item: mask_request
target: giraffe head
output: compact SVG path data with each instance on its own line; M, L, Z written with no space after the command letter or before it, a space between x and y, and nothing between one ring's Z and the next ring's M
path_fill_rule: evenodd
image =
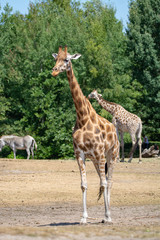
M70 69L71 63L71 59L77 59L82 55L75 53L77 54L72 55L67 52L67 46L65 46L65 50L63 52L61 45L59 48L58 55L57 53L53 53L52 55L55 59L56 60L56 64L53 69L52 74L53 76L57 76L60 72L67 71L71 70Z
M89 100L91 98L98 99L96 98L103 96L100 94L98 94L97 90L93 90L88 96Z

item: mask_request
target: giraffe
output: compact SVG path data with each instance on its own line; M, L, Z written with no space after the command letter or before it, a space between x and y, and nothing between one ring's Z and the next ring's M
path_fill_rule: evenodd
M98 200L103 193L104 198L105 212L105 217L102 222L111 222L110 207L110 191L112 183L112 179L113 167L119 154L119 143L114 125L107 120L98 115L92 106L90 102L83 94L74 74L72 67L71 59L77 59L82 55L78 54L70 55L67 51L67 47L66 45L64 52L61 46L59 48L58 54L54 53L52 55L56 61L55 68L54 66L52 74L55 78L60 72L66 71L71 93L75 107L76 111L76 123L72 134L73 140L74 151L77 162L79 167L81 179L81 185L83 204L83 215L80 222L82 224L88 223L87 222L88 215L87 210L87 205L86 201L87 197L87 183L85 163L85 159L87 158L91 159L99 176L100 180L100 186ZM105 173L105 169L107 170Z
M120 143L122 150L122 163L124 160L124 142L123 138L124 132L128 132L130 134L132 142L132 148L129 155L129 159L128 162L131 162L133 157L134 152L136 149L138 143L139 145L139 164L141 161L141 148L142 140L141 142L142 124L141 119L136 115L131 113L124 109L121 105L111 102L109 102L103 99L101 94L97 94L99 93L95 90L93 90L88 96L89 98L93 98L97 100L99 104L113 116L112 121L112 122L116 128L118 138L119 140L119 133L120 131L121 139L121 145ZM137 141L136 139L137 137Z

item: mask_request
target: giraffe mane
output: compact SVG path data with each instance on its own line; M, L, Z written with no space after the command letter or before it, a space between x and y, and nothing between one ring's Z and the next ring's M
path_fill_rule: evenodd
M89 97L85 97L85 99L87 103L87 105L89 108L90 109L95 112L96 112L94 108L92 106L88 98ZM88 113L89 115L91 114L89 113Z
M104 99L100 96L98 97L103 100L105 102L111 105L119 105L119 104L112 102L110 102Z

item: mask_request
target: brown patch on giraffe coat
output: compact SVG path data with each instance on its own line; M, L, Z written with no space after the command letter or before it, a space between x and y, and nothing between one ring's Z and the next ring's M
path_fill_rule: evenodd
M78 106L74 98L73 99L75 106L77 114L78 116L77 108L78 110Z
M115 131L115 127L112 123L111 128L113 133Z
M102 136L104 140L106 137L106 133L104 132L102 132Z
M105 158L104 154L101 154L101 159L104 159ZM103 160L103 164L102 164L104 168L105 160ZM102 168L103 170L105 169L103 168Z
M87 132L83 134L83 141L84 143L88 141L90 142L93 137L93 133Z
M105 145L105 151L108 151L109 147L109 144L107 142Z
M78 98L77 101L78 108L81 108L82 106L82 102L81 98Z
M87 107L88 114L90 114L90 110L88 106Z
M78 96L79 94L77 88L74 92L74 98Z
M80 115L77 111L77 118L80 119Z
M78 128L82 128L83 126L81 122L79 121L79 117L77 113L77 122Z
M97 149L98 145L96 142L94 145L94 149Z
M87 151L87 149L82 143L81 145L80 143L79 148L85 152Z
M83 115L83 110L80 110L79 113L82 117Z
M99 150L102 151L103 147L103 144L100 144L99 146Z
M76 82L72 82L71 86L72 90L76 87L77 83L76 85Z
M90 118L92 122L92 123L96 124L97 122L96 115L93 111L90 116Z
M96 157L97 162L98 161L100 160L100 156L98 154Z
M95 134L99 134L100 132L100 130L96 125L94 131Z
M79 128L82 128L83 126L81 122L79 120Z
M102 130L106 129L105 128L104 124L100 121L99 122L99 126L101 129Z
M76 149L77 148L77 144L73 141L74 148Z
M78 143L81 141L82 137L82 135L80 131L78 131L80 130L76 131L73 135L74 140L76 140L77 144ZM76 141L74 141L74 142L75 142Z
M85 144L85 145L88 149L92 149L93 148L93 144L90 142L88 143Z
M86 127L87 127L88 130L91 131L93 130L93 125L92 125L90 120L89 120Z
M99 136L96 136L95 138L97 142L100 142L100 140Z
M86 116L87 115L87 111L85 107L83 110L83 116Z
M111 131L111 129L110 125L107 125L106 127L106 131L109 132Z
M85 125L87 123L88 119L89 118L86 118L81 121L82 125Z
M94 150L94 154L96 158L98 155L99 155L96 150L95 152Z
M108 134L107 135L107 139L110 143L113 139L113 135L114 134L110 133Z

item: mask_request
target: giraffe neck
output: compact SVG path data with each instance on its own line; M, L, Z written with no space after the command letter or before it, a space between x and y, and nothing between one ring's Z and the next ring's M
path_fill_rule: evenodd
M97 98L96 96L96 99L101 106L111 114L114 115L117 105L117 104L110 102L109 102L105 100L104 100L99 94Z
M67 71L67 75L69 83L72 96L75 106L76 110L78 123L81 128L84 124L85 124L88 119L88 101L85 96L84 96L80 87L77 81L72 68L72 64L70 62L70 70Z

